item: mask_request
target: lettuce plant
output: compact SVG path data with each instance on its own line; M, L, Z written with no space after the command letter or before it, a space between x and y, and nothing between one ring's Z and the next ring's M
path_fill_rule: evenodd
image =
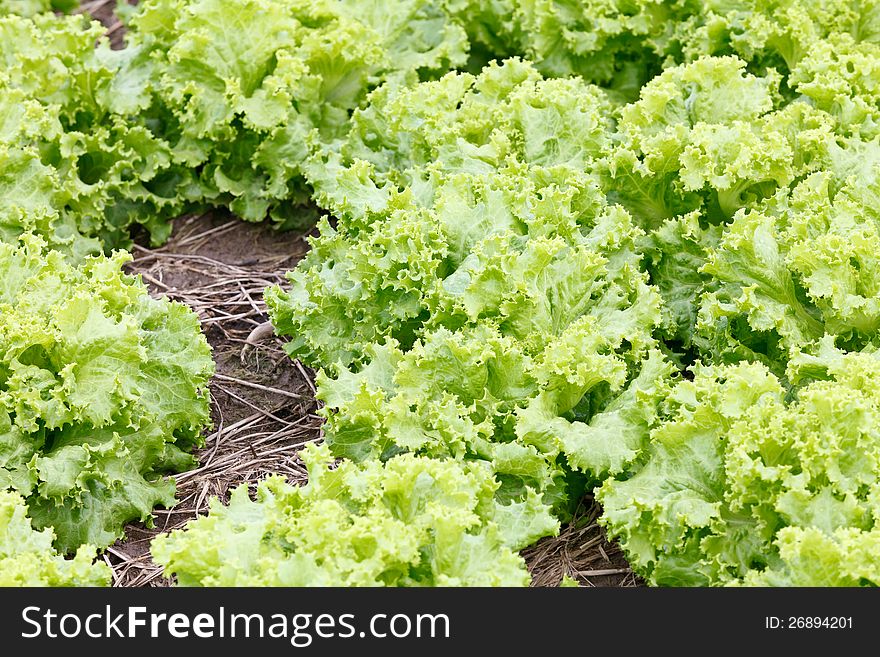
M275 0L147 0L130 20L126 62L118 77L128 93L118 109L148 117L147 125L173 145L173 162L196 171L201 200L216 205L227 205L245 220L260 221L269 216L279 225L303 227L311 216L302 206L309 196L301 172L309 136L315 131L324 140L343 134L350 112L361 103L369 89L386 79L409 80L466 62L467 41L461 28L446 20L439 8L423 0L395 0L392 7L386 2Z
M564 516L572 469L598 478L625 471L638 451L673 368L658 350L652 334L660 319L660 298L641 270L637 242L643 235L623 208L607 205L591 170L610 143L603 93L577 80L546 80L527 63L514 60L487 67L479 77L459 73L404 89L383 87L371 95L371 104L354 116L349 137L317 152L308 167L319 199L340 217L335 226L323 221L309 257L290 276L292 290L269 289L266 296L278 332L293 336L288 351L326 369L319 377L319 397L327 404L326 438L335 455L360 461L406 451L438 457L477 458L490 461L501 484L499 499L521 501L536 490Z
M0 586L109 586L111 576L109 567L101 561L94 563L95 547L82 545L72 559L65 559L64 554L58 554L53 547L53 531L48 528L41 531L34 530L27 515L27 507L23 499L13 492L0 491Z
M251 501L246 484L234 490L228 507L214 502L209 516L192 522L186 528L155 538L151 548L154 558L184 586L524 586L530 579L523 561L514 551L526 545L535 525L555 525L555 521L539 505L529 509L499 505L492 496L498 484L483 464L401 455L384 464L376 460L360 465L347 461L335 468L327 467L331 457L327 447L311 445L300 453L309 470L309 483L300 487L290 486L280 477L270 477L258 485L256 501Z
M131 256L121 251L110 257L93 257L74 267L58 252L45 250L43 241L26 236L18 246L0 242L0 488L13 488L24 497L35 526L54 529L58 550L69 553L85 542L103 548L122 535L123 524L135 519L150 521L153 506L174 504L174 484L163 474L192 467L194 460L187 452L200 443L202 428L210 422L207 383L213 371L210 349L200 331L197 316L181 304L151 298L140 281L119 271Z
M27 19L15 16L0 17L0 86L4 115L0 144L6 155L0 166L0 189L3 193L0 239L9 240L26 231L36 231L56 249L64 250L75 259L100 249L129 244L131 224L144 224L158 244L170 235L169 218L180 214L193 199L191 173L173 164L169 144L154 133L150 126L128 120L129 83L120 75L120 68L132 53L112 50L100 24L77 17L57 17L50 14Z
M876 560L880 517L880 443L878 439L880 400L876 394L880 365L876 353L844 353L827 344L819 357L804 357L790 369L789 379L799 382L795 399L764 365L752 363L698 369L693 380L680 382L664 405L662 419L653 430L644 465L636 475L624 481L608 480L597 492L604 509L603 522L620 540L632 563L655 585L701 585L718 584L843 586L880 583Z

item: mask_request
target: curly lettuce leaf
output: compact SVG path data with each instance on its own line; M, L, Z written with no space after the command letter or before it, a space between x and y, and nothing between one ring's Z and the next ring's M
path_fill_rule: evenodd
M370 94L367 105L354 113L347 134L339 141L315 144L307 168L308 181L314 186L317 201L337 216L355 219L385 213L399 188L411 188L414 200L429 207L449 176L480 177L519 163L529 166L528 177L536 176L536 171L563 166L583 172L591 169L593 160L603 155L609 144L610 126L605 96L600 90L577 79L543 79L531 63L512 58L500 64L493 62L477 75L451 73L440 79L404 88L387 84Z
M880 64L880 45L871 41L859 41L850 33L839 33L811 44L809 55L804 57L792 71L788 79L788 84L799 93L810 100L814 106L834 117L837 132L848 137L852 136L869 141L880 135L878 108L878 92L875 82Z
M101 561L95 562L95 547L82 545L72 559L66 559L53 548L53 533L51 529L37 531L31 527L31 521L27 516L27 507L21 496L9 491L0 491L0 586L32 587L37 586L109 586L111 578L110 568Z
M608 86L621 98L629 99L679 47L674 39L680 31L678 23L704 11L703 3L686 0L671 2L656 0L494 0L490 2L476 2L472 0L446 0L449 11L463 22L475 46L473 50L485 60L520 55L532 60L543 74L552 77L580 76L591 82Z
M542 80L530 65L515 60L488 67L479 78L457 73L407 89L384 87L371 96L371 106L356 114L347 140L320 150L309 164L309 175L321 203L343 219L334 225L321 221L309 255L290 276L291 291L269 288L266 300L279 333L292 336L289 353L309 359L315 365L359 361L365 345L388 336L407 346L413 342L421 326L442 315L444 325L460 325L471 311L459 306L471 302L458 292L477 272L472 269L496 266L474 260L479 249L495 249L493 239L514 256L529 235L560 238L558 250L565 240L581 241L580 250L627 242L633 229L611 212L602 219L604 202L593 178L583 172L608 144L607 122L601 118L601 93L577 81ZM489 279L472 287L472 295L488 294ZM579 234L595 228L595 236L585 238Z
M645 254L644 264L653 285L657 287L662 299L661 311L663 315L662 332L666 346L675 351L682 352L693 348L695 340L694 336L700 299L713 285L712 279L701 271L708 259L710 249L719 242L722 232L722 227L701 223L699 210L669 219L641 239L640 247Z
M827 156L827 144L831 131L831 118L802 102L780 108L779 75L772 71L760 78L746 71L746 62L734 57L704 57L686 65L669 69L644 86L637 101L621 109L617 138L620 144L606 160L606 185L610 197L628 207L642 226L650 230L673 217L700 209L711 223L727 222L738 209L759 202L804 174L812 172Z
M112 110L106 100L128 95L117 88L121 64L129 54L111 50L100 24L79 18L47 15L28 19L9 16L0 19L0 60L4 65L0 79L5 117L0 143L16 155L0 168L1 176L16 177L22 161L28 163L27 177L20 184L41 192L39 208L25 207L20 190L11 190L6 203L20 206L5 219L4 240L26 231L36 231L54 247L69 252L75 260L98 247L126 246L130 241L129 227L136 222L146 226L156 243L164 241L170 233L169 218L178 215L192 200L191 173L172 164L171 147L148 127L129 120L126 114Z
M880 533L876 528L869 531L852 528L838 529L830 535L818 529L787 527L780 530L777 540L780 556L781 565L773 569L749 571L741 581L744 586L805 587L841 587L876 586L880 579L876 556L879 545Z
M706 353L720 361L744 358L763 360L781 372L794 352L814 349L825 335L833 336L838 346L857 351L875 343L880 321L880 309L876 298L880 283L875 262L880 242L880 216L876 212L878 193L876 181L877 162L864 164L865 174L853 173L842 180L830 170L807 177L788 193L779 193L764 210L739 213L717 245L711 251L703 270L717 282L717 289L703 298L697 328Z

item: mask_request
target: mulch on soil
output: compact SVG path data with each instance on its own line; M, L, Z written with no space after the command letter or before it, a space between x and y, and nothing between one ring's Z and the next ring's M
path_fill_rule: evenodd
M267 227L251 225L218 211L209 215L178 220L171 240L158 250L135 245L129 271L140 275L153 294L189 305L197 314L214 353L217 372L211 384L213 428L205 437L205 447L197 452L199 468L175 476L180 502L171 510L157 510L154 529L135 522L126 528L126 539L109 548L106 559L114 571L115 586L168 585L149 555L149 542L156 534L177 528L206 511L211 497L227 498L231 488L244 484L253 484L271 473L283 474L294 483L304 482L307 476L297 456L300 446L320 438L321 419L318 415L312 372L283 353L281 341L273 336L262 298L263 288L284 282L283 273L294 267L307 248L302 236L276 233Z

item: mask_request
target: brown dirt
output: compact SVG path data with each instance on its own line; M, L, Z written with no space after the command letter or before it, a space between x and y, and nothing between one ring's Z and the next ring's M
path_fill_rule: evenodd
M590 495L582 501L571 522L563 527L558 537L546 537L522 552L532 575L532 587L557 587L565 575L575 579L581 587L625 587L642 586L644 582L632 572L620 547L616 542L609 542L602 527L597 524L597 519L601 514L601 507Z
M73 11L76 13L87 14L92 18L100 22L107 28L106 35L110 41L112 49L118 49L122 48L125 31L124 25L118 17L116 13L117 0L87 0L80 2L79 8ZM136 5L138 0L125 0L131 5Z
M284 283L283 273L292 268L308 248L301 235L280 234L265 226L248 224L218 211L205 216L178 220L171 240L158 250L136 245L129 271L141 275L153 294L188 304L198 315L213 350L218 372L211 383L213 428L206 437L205 447L196 453L200 467L176 476L179 503L171 510L156 510L156 528L148 528L137 522L126 527L126 539L110 547L105 558L114 570L114 586L159 586L168 584L149 556L149 541L158 533L178 528L206 511L212 497L227 499L230 489L244 483L252 484L271 473L281 473L295 483L305 481L306 475L297 455L303 444L320 438L321 419L317 416L312 372L283 353L281 341L269 333L253 345L247 341L255 329L268 321L261 295L267 285Z

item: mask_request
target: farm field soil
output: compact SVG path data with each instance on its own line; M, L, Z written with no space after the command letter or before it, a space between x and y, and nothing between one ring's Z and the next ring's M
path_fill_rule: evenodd
M173 510L157 510L154 529L131 523L126 529L127 538L108 549L107 558L114 570L115 586L168 585L149 557L149 542L156 533L178 528L197 515L207 512L211 497L226 498L228 490L244 482L256 482L269 473L281 473L295 483L305 480L305 470L297 458L298 448L319 438L321 420L316 413L312 372L288 358L267 323L261 292L268 285L282 282L284 272L293 267L308 248L301 236L279 234L220 213L178 220L172 239L164 247L153 250L136 244L128 271L141 275L153 294L184 303L195 310L214 352L217 372L211 384L213 429L207 432L205 447L197 452L199 468L176 476L179 503Z

